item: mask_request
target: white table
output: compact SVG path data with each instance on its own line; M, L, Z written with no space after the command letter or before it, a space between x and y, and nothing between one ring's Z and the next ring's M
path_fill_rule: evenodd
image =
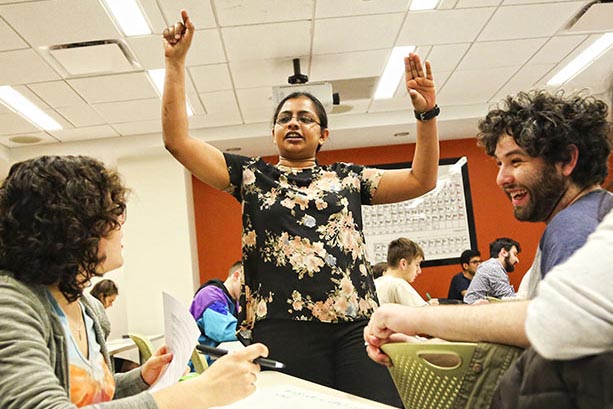
M297 378L280 372L272 371L265 371L258 374L256 385L257 389L255 393L244 399L222 408L231 409L269 409L274 408L311 409L315 408L320 409L366 409L371 408L390 409L394 407L376 402Z

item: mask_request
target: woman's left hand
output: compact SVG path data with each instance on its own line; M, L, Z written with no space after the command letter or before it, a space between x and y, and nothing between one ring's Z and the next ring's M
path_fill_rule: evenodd
M432 110L436 103L436 92L431 66L429 61L425 61L425 72L420 58L416 53L411 53L404 59L405 67L405 79L407 91L411 98L414 110L418 112L424 112Z
M154 354L142 365L141 370L141 375L143 379L148 385L152 385L158 378L166 367L171 361L173 357L172 353L167 352L166 346L164 345L154 352Z

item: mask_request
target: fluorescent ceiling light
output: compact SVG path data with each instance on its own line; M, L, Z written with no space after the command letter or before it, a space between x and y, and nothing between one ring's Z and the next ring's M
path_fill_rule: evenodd
M603 35L580 54L569 63L550 79L547 83L548 86L558 86L563 84L586 68L588 66L607 51L607 49L613 45L613 32L611 32Z
M425 10L430 10L435 9L439 1L440 0L413 0L409 8L410 11Z
M16 90L9 86L0 86L0 98L9 108L22 116L40 128L46 131L61 130L62 126Z
M111 14L112 14L126 36L148 35L151 34L151 30L137 0L103 0Z
M373 99L387 99L392 98L405 71L404 61L404 57L408 55L409 53L414 51L415 46L402 46L398 47L394 47L385 67L383 74L380 79Z
M165 73L165 69L153 69L147 71L148 76L156 89L160 97L163 95L164 87ZM193 111L186 97L186 107L188 116L193 116Z

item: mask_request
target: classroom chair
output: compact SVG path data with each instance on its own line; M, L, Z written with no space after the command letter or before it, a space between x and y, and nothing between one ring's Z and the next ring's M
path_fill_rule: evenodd
M489 407L500 378L521 353L522 349L510 346L490 343L443 342L439 343L391 343L383 345L382 349L391 359L393 365L389 370L405 407L413 409L485 409Z
M133 333L129 333L128 335L132 341L136 344L139 352L139 357L140 365L143 365L152 355L154 351L153 346L150 341L146 336L138 334Z

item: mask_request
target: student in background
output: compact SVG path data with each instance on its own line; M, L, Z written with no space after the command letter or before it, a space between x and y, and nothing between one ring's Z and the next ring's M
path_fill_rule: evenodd
M481 262L480 253L478 250L467 249L461 254L460 261L462 271L457 274L452 278L449 289L447 298L451 300L456 300L463 301L464 296L477 269Z
M483 300L487 297L503 298L504 297L515 297L515 291L509 280L508 274L515 270L515 265L519 263L518 254L521 250L520 244L516 241L509 238L504 237L497 239L490 244L490 259L480 264L473 279L472 279L464 297L464 301L468 304L472 304L479 300Z
M166 72L162 114L164 146L195 176L212 187L231 193L241 204L243 221L242 247L245 278L239 323L241 329L252 329L253 340L266 343L274 357L285 363L289 374L363 397L395 405L401 402L389 373L372 363L365 354L362 336L364 326L378 304L362 231L361 206L397 202L421 196L436 186L439 154L436 95L431 66L428 62L423 66L420 57L413 53L404 58L405 86L418 119L415 152L411 169L381 170L348 163L319 164L316 154L329 137L326 109L317 98L307 93L292 93L279 102L273 116L271 126L271 141L279 152L278 164L270 164L261 159L223 152L199 138L190 136L186 108L185 86L186 56L196 29L183 9L182 22L164 30Z
M125 221L126 190L116 172L106 169L101 162L85 156L44 156L14 164L0 187L0 340L0 407L4 409L36 408L41 409L69 409L74 407L167 409L181 407L196 409L228 404L255 392L254 381L260 366L252 362L257 356L268 355L265 345L254 345L220 359L215 366L199 376L152 393L146 391L157 379L173 357L163 346L142 366L127 373L112 375L105 341L96 312L83 292L93 278L120 267L123 263L122 250L122 227Z
M118 296L119 293L117 285L110 279L102 279L95 284L92 288L90 292L91 295L99 300L102 304L105 309L111 307Z
M380 277L384 274L387 269L387 263L385 262L381 262L377 263L372 266L373 276L376 279Z
M375 283L376 289L380 304L391 303L395 303L415 307L438 304L437 298L425 301L411 285L421 272L421 263L424 258L424 253L422 248L416 243L406 238L400 238L392 241L388 246L387 259L388 266L382 277L376 278Z
M237 260L229 269L227 278L223 282L218 279L213 279L206 282L197 290L189 310L196 321L201 333L199 340L200 344L216 347L222 342L231 341L236 341L237 321L239 308L238 304L243 278L242 262ZM212 360L208 358L211 365Z

